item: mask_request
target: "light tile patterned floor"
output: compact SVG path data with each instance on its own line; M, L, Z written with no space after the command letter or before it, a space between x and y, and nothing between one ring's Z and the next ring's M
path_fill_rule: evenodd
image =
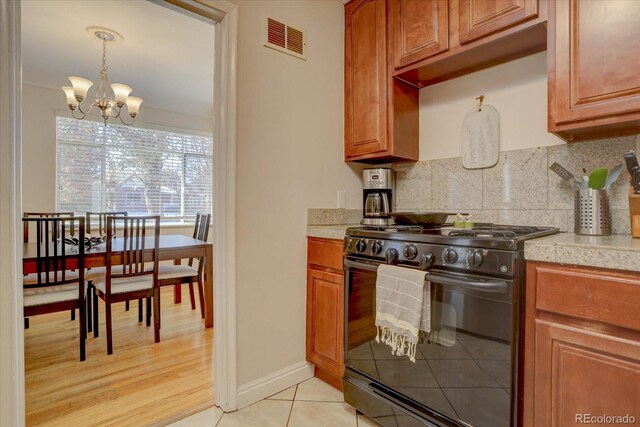
M316 378L312 378L306 381L274 395L269 398L235 412L226 414L216 407L208 409L172 424L167 427L308 427L374 427L378 425L363 415L357 415L355 409L344 402L342 393Z

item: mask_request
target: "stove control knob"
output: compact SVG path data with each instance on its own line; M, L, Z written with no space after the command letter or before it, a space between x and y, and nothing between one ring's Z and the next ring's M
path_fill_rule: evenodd
M362 239L361 239L357 241L356 246L356 251L359 253L361 253L365 251L367 246L366 243L366 241Z
M473 250L468 254L467 259L467 265L471 267L478 267L482 264L483 260L483 256L479 250Z
M385 260L387 264L391 264L395 261L397 260L398 256L399 255L397 250L393 248L392 248L385 250Z
M442 255L443 261L446 264L452 264L456 263L458 259L458 255L456 251L454 249L448 248L444 250Z
M403 254L405 258L410 260L415 259L418 253L418 250L416 246L412 244L411 244L404 246Z
M427 270L435 260L435 256L431 253L426 253L421 256L419 263L419 268L422 270Z
M383 246L382 242L378 241L375 241L372 245L372 253L376 255L380 254L382 251Z

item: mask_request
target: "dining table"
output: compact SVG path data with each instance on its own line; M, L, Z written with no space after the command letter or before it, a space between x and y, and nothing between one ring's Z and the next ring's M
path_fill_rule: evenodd
M161 235L159 243L159 261L172 261L179 265L182 259L195 258L204 260L203 281L205 308L205 327L209 328L213 327L213 244L208 242L183 235ZM85 268L94 268L106 266L106 243L102 243L85 248ZM23 243L23 274L37 273L37 242ZM112 265L121 265L124 245L124 238L115 236L112 245ZM69 243L65 245L66 257L66 269L77 269L78 255L77 245ZM145 262L152 261L153 251L153 244L150 240L145 246L144 256ZM180 290L177 286L174 296L174 302L180 302Z

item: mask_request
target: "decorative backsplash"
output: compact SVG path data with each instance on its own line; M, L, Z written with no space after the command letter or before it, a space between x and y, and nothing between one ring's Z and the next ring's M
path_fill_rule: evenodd
M474 221L519 225L552 226L564 231L574 231L574 201L575 193L573 187L549 169L550 164L557 162L579 177L584 167L589 173L597 167L604 166L610 168L623 162L623 154L632 149L640 149L640 136L618 138L501 152L498 164L491 168L479 170L465 170L460 157L409 163L398 163L393 165L396 175L396 210L440 210L472 213ZM630 234L628 203L629 177L625 169L612 189L611 199L613 234Z

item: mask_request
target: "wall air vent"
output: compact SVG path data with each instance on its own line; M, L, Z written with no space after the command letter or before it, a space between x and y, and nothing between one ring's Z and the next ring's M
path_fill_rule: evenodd
M306 60L306 45L304 36L304 32L300 30L287 25L273 18L266 17L264 29L264 46L286 53L301 59Z

